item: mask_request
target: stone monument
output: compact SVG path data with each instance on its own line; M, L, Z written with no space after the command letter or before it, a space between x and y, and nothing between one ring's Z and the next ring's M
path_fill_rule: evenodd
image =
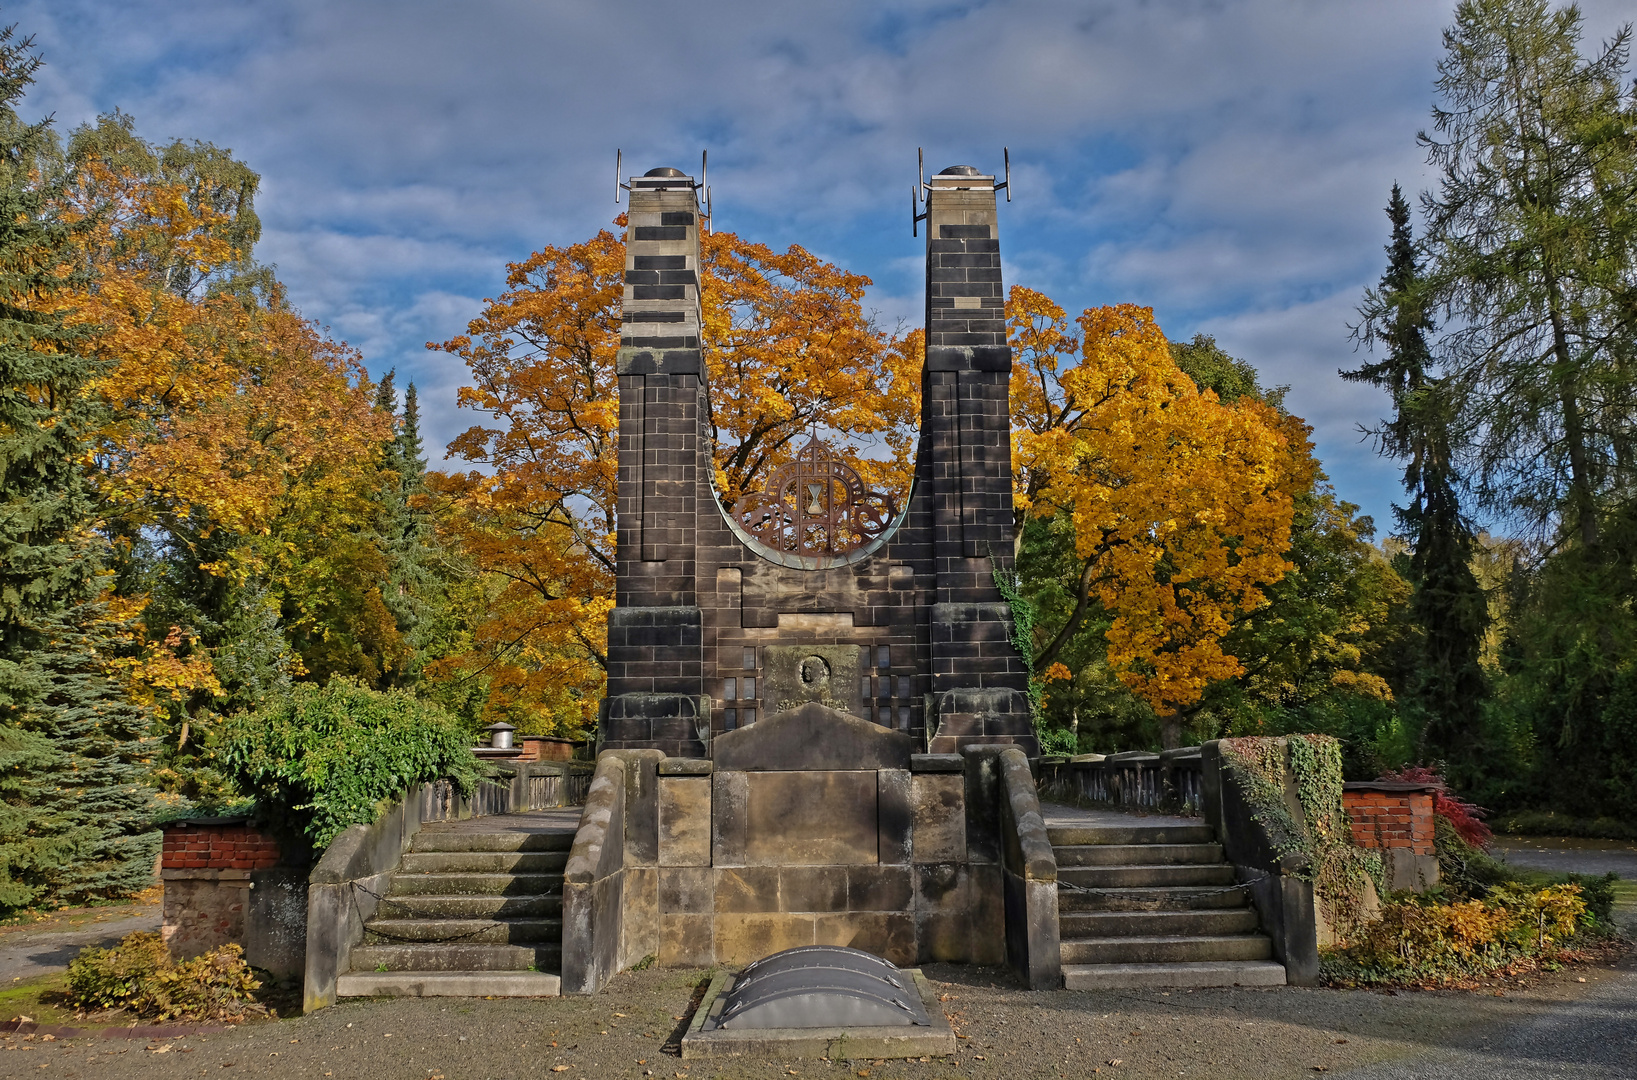
M609 684L598 731L601 749L653 748L675 757L710 758L713 739L810 701L909 736L919 748L943 754L976 743L1018 744L1032 758L1039 752L1029 719L1026 667L1010 641L1010 612L994 585L993 570L1011 564L1013 527L1008 398L1010 372L993 179L963 165L934 176L927 188L926 350L920 439L907 506L866 488L853 471L812 443L738 507L723 507L714 489L698 287L700 209L695 181L672 168L631 178L621 347L618 354L620 406L616 606L609 620Z

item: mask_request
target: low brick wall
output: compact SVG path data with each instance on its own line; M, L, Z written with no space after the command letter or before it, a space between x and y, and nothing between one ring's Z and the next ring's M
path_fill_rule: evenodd
M1436 788L1426 785L1384 782L1364 782L1344 784L1343 804L1350 820L1354 845L1381 851L1387 868L1388 888L1395 890L1422 891L1438 881L1438 871L1434 843L1433 799Z
M163 869L219 869L250 870L268 868L279 864L281 853L277 841L253 828L245 821L231 819L217 823L208 818L194 821L179 821L165 827L161 865Z
M243 946L248 963L282 977L297 975L302 970L305 945L306 869L282 866L279 842L249 825L244 818L199 818L164 824L160 874L164 888L162 935L172 956L186 959L231 942Z

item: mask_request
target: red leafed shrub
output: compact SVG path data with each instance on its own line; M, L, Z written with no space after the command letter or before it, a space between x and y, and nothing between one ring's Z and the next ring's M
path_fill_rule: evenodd
M1450 794L1446 781L1434 770L1419 766L1412 766L1396 772L1385 772L1378 778L1383 781L1435 785L1433 812L1437 816L1445 818L1467 843L1478 848L1487 849L1493 838L1492 830L1480 820L1489 812Z

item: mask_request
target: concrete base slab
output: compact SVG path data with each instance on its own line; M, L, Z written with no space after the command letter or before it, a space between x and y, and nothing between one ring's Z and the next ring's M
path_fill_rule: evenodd
M918 968L905 971L912 976L931 1024L925 1027L899 1026L813 1028L771 1028L736 1030L713 1027L715 1013L720 1009L720 999L737 975L726 971L715 976L681 1041L681 1055L685 1060L729 1056L823 1057L833 1060L930 1057L954 1054L955 1038L935 993Z
M1063 965L1065 988L1072 990L1096 990L1126 988L1168 988L1246 986L1286 986L1286 971L1282 964L1269 961L1224 961L1218 962L1145 963Z
M560 997L560 977L555 974L526 971L408 972L351 972L337 978L337 997Z

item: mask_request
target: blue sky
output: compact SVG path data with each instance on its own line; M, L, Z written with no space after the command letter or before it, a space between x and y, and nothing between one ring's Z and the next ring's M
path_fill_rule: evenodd
M1414 140L1427 118L1449 3L1411 0L1080 0L1076 2L553 2L546 0L30 0L0 4L0 19L33 36L48 63L23 112L53 113L64 130L118 106L148 139L197 138L228 147L261 173L262 259L274 263L300 309L361 349L374 375L392 368L419 384L431 455L477 418L453 408L465 368L422 344L451 337L503 286L504 264L544 245L581 239L611 219L614 148L623 147L629 172L669 163L695 172L701 148L710 149L717 226L778 247L796 242L876 281L869 300L885 325L919 320L923 249L910 235L907 204L917 146L926 146L929 170L960 162L998 169L1003 144L1012 150L1015 200L1001 211L1007 281L1044 290L1070 310L1123 300L1150 305L1173 340L1204 332L1259 368L1267 385L1290 384L1289 405L1315 426L1319 453L1339 492L1387 525L1398 471L1361 443L1357 427L1380 416L1384 399L1335 375L1357 363L1345 325L1382 266L1387 192L1395 180L1414 193L1434 181ZM1587 0L1586 37L1600 39L1633 16L1628 0Z

